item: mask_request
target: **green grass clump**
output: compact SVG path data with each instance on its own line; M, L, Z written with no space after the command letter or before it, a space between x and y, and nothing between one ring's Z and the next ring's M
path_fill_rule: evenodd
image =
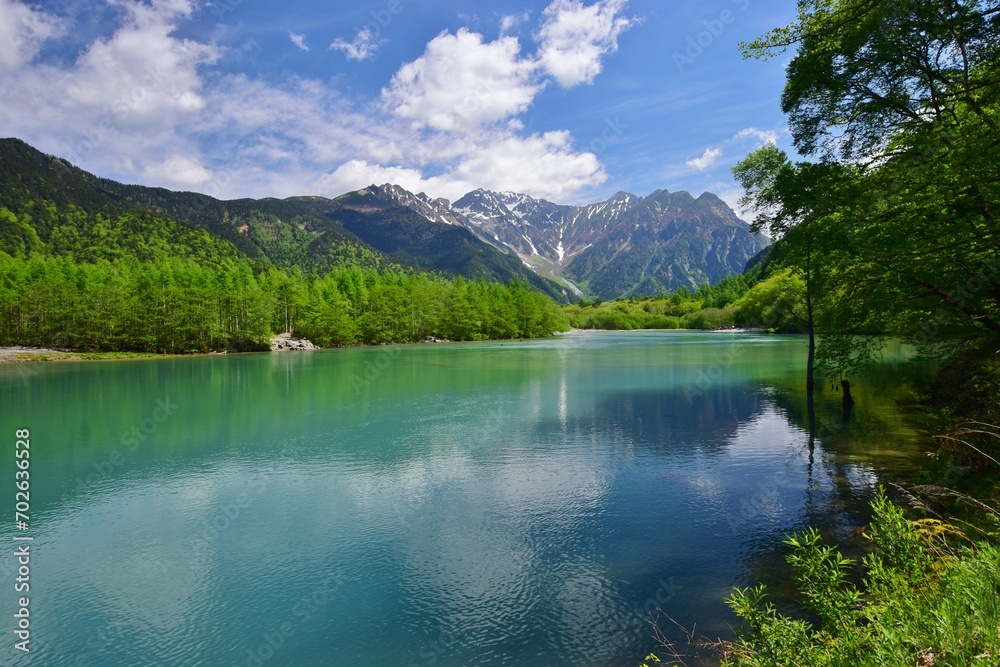
M903 512L880 492L872 504L874 515L866 537L872 541L872 552L862 560L863 581L854 581L855 563L834 547L823 544L819 532L813 528L787 538L785 543L794 549L787 559L809 615L808 619L784 614L769 600L765 585L733 591L726 602L745 622L732 641L713 645L721 650L723 667L886 667L905 666L994 667L1000 664L1000 550L995 529L987 538L973 541L956 527L935 519L907 520ZM672 665L684 663L647 656L645 665Z

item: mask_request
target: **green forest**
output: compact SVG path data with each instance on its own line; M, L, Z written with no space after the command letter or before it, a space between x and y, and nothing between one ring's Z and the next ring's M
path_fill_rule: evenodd
M122 185L95 177L15 140L2 140L0 152L0 345L56 347L85 352L177 353L267 350L274 335L287 332L306 337L319 347L418 342L430 337L453 340L539 337L569 328L562 312L540 286L489 263L496 257L512 260L495 249L480 257L446 225L420 230L432 241L451 238L452 244L438 250L451 261L429 266L402 263L348 232L340 223L309 211L330 206L343 216L342 206L330 200L276 200L223 202L199 195ZM375 215L365 218L348 210L357 225L389 237L402 226Z
M421 341L428 337L462 340L545 336L567 328L564 317L552 300L515 280L510 285L434 277L424 274L345 267L320 276L272 268L255 274L248 260L228 259L210 267L189 259L160 259L150 262L128 261L83 263L68 257L32 256L18 259L0 251L0 344L59 347L85 351L122 351L176 353L268 349L270 338L278 332L295 332L322 347Z

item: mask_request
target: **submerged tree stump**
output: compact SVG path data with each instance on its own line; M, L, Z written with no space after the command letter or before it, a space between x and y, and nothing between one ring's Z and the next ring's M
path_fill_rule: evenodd
M842 380L841 383L843 389L843 393L842 402L844 406L853 405L854 401L853 397L851 393L850 382L846 380Z

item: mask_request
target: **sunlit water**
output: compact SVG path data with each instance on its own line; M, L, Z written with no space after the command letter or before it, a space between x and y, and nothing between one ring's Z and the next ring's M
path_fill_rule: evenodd
M800 388L805 349L800 338L728 333L633 332L566 335L544 341L414 346L120 362L57 363L0 367L3 438L2 476L8 513L0 571L4 625L0 664L46 666L231 665L635 665L655 646L648 620L656 609L703 635L727 636L733 619L722 601L733 587L769 577L784 552L775 543L788 532L814 524L845 540L863 518L859 512L879 481L903 476L919 462L919 446L880 380L855 385L858 405L844 426L837 393L825 382L818 406L819 434L810 449ZM31 429L31 654L14 650L14 434L15 428Z

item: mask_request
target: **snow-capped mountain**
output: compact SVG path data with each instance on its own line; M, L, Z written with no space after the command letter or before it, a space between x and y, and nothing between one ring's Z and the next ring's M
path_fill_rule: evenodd
M455 212L446 198L430 198L424 193L414 194L397 185L391 184L385 184L381 186L373 185L366 189L377 198L397 204L413 210L429 220L435 222L442 222L448 224L463 224L457 220Z
M556 279L577 293L585 292L604 298L656 293L683 287L693 288L742 271L747 261L766 246L766 239L753 233L720 198L707 192L696 199L686 192L670 193L662 189L644 198L622 191L605 201L583 206L561 205L517 193L474 190L453 203L410 193L399 186L388 184L366 188L378 197L409 208L429 220L463 226L488 243L517 254L524 263L543 276Z

